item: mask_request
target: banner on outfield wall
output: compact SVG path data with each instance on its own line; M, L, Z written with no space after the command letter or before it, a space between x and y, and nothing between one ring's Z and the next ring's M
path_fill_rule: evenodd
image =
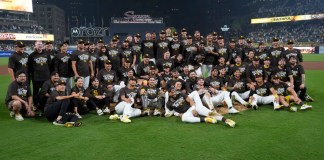
M54 35L52 34L30 34L14 33L0 33L0 40L13 40L30 41L38 41L36 40L45 41L54 41Z
M251 19L251 24L266 23L272 23L281 22L285 22L307 20L324 19L324 14L313 14L309 15L300 15L290 16L276 17L260 18Z
M319 46L319 54L324 54L324 46Z
M315 47L294 47L294 49L296 49L300 50L302 54L314 54L315 52ZM289 47L284 47L286 51L286 49Z

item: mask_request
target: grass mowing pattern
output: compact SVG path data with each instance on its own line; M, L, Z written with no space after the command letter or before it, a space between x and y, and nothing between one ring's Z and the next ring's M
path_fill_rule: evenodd
M324 111L323 102L320 98L324 95L324 91L319 87L324 76L324 71L307 71L307 81L309 93L318 101L311 103L315 109L307 111L294 113L286 111L273 111L272 106L261 106L259 111L246 111L236 115L226 115L226 117L231 118L237 122L237 127L233 129L226 126L221 121L217 124L186 124L181 122L179 118L142 117L133 119L131 124L123 124L118 121L110 121L107 116L98 116L93 112L85 116L82 120L84 126L77 128L66 128L52 125L44 119L37 118L27 119L20 123L9 117L9 113L4 106L4 99L9 80L9 76L1 76L0 85L3 90L0 94L1 100L0 117L1 139L2 148L0 152L0 159L77 159L123 159L244 159L319 159L324 156L323 136L324 131L323 118Z

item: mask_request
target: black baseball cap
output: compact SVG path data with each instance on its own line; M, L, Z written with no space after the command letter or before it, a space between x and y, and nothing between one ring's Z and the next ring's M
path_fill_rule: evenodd
M84 39L79 39L78 42L78 44L84 44L86 42L82 40Z
M275 37L271 40L274 42L278 42L279 40L279 38L277 37Z
M288 40L287 44L294 44L294 42L291 38L290 40Z
M99 39L97 43L104 43L102 39Z
M111 64L113 63L109 60L108 60L104 63L107 64Z
M269 60L270 61L271 60L270 57L265 57L264 61Z
M166 34L165 30L161 30L160 33L161 34Z
M175 32L174 31L173 36L178 36L178 34L179 33Z
M62 85L66 85L66 82L64 80L60 80L54 83L55 86Z
M150 58L149 54L144 54L144 56L142 57L146 58Z
M264 76L260 73L256 73L255 76L255 78L263 77Z
M279 79L281 78L277 75L275 75L274 74L273 79Z
M126 58L125 61L125 63L130 63L130 59L128 58Z
M251 39L247 39L247 43L252 43L252 40Z
M59 73L54 71L54 72L51 73L51 76L58 75L59 75Z
M140 38L142 36L138 33L134 36Z
M221 35L219 35L218 38L218 40L223 39L225 38Z
M193 36L189 35L188 34L187 39L192 39L192 37Z
M238 38L240 39L244 39L246 38L242 35Z
M186 28L182 28L181 32L187 32Z
M171 67L167 64L165 64L164 63L163 68L169 68Z
M230 39L231 44L232 43L236 43L236 40L234 39Z
M20 48L25 47L25 44L21 41L17 41L15 44L15 46Z
M212 36L217 36L217 32L212 32Z
M156 70L156 67L152 65L151 67L150 65L150 70Z
M255 61L259 61L260 60L259 56L254 56L252 60Z
M45 44L45 45L52 44L53 44L53 42L49 40L50 41L46 41Z

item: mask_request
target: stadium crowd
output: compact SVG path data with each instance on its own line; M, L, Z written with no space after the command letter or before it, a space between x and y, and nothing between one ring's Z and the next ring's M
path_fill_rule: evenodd
M217 106L227 106L229 113L234 114L239 112L238 105L256 110L263 104L273 104L273 110L289 110L295 112L299 109L290 102L297 104L300 110L313 108L302 101L314 101L307 93L305 72L302 65L303 59L300 51L294 48L294 40L287 40L288 50L280 46L279 37L272 37L272 45L267 50L261 41L255 49L251 44L251 40L241 36L236 39L230 39L229 46L225 45L224 37L215 32L207 34L205 38L196 30L193 36L187 35L187 31L184 27L180 33L161 31L158 37L154 37L148 31L143 39L140 34L130 35L125 39L121 40L119 36L114 36L107 45L101 40L95 43L81 40L77 41L77 50L73 51L71 55L67 53L68 42L60 43L58 52L53 49L53 42L47 41L44 46L43 42L35 41L35 51L28 56L24 51L24 42L15 42L15 50L9 58L8 69L12 81L8 88L6 103L12 117L19 121L24 120L23 116L34 117L36 108L40 115L44 115L49 121L56 125L64 125L69 127L82 125L77 121L92 110L100 116L104 114L110 114L109 119L130 123L132 118L145 115L170 117L171 116L179 116L183 122L192 123L201 122L214 123L218 121L223 122L231 127L235 127L235 122L223 116L216 111Z

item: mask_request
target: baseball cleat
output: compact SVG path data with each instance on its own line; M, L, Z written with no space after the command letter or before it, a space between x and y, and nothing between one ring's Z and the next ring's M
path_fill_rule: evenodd
M159 109L155 109L153 115L156 116L161 115L161 113Z
M113 114L115 115L110 115L109 118L111 120L115 120L119 119L119 118L118 114Z
M24 120L23 116L19 113L17 114L15 114L15 120L19 121L23 121Z
M301 110L311 109L313 107L311 105L303 104L300 109Z
M164 116L167 117L171 117L173 114L173 112L169 111L167 111Z
M120 118L121 122L126 123L130 123L131 121L128 117L127 115L123 115L121 119Z
M106 107L103 111L103 113L107 113L105 114L110 113L110 111L108 107Z
M295 112L297 112L297 107L290 107L290 111Z
M274 107L274 110L279 110L284 106L282 105L278 105Z
M78 113L74 114L80 119L83 117Z
M253 105L251 106L254 110L258 110L258 106L257 105Z
M217 123L217 120L215 118L211 117L207 117L204 119L206 123L213 123L213 124Z
M101 109L98 109L97 112L98 115L100 116L104 114Z
M143 115L151 116L150 115L150 110L151 109L147 108L145 110L144 108Z
M309 102L313 102L315 100L307 94L305 96L305 100Z
M230 107L230 109L228 109L228 113L231 114L235 114L240 112L233 107Z
M10 110L10 115L9 113L10 117L14 117L15 116L15 112L11 111Z
M233 120L229 119L226 119L225 123L231 127L234 128L236 124Z
M245 103L242 104L242 105L248 108L251 108L251 104L247 102Z

